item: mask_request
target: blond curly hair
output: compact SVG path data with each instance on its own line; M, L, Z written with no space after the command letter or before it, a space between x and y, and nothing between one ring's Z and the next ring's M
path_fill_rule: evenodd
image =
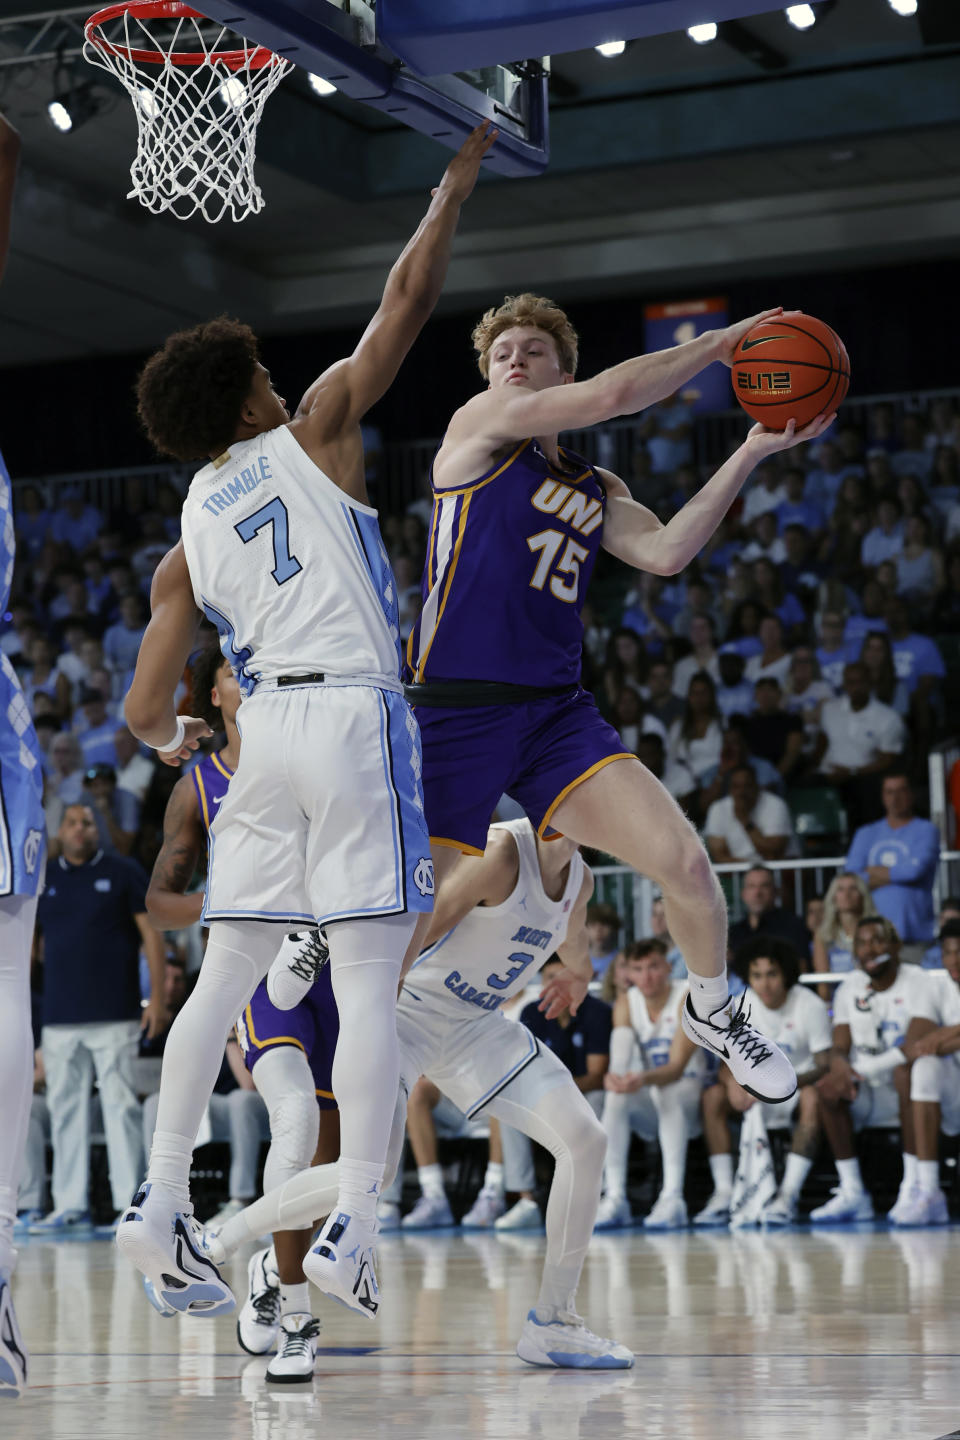
M578 335L564 311L548 298L527 292L505 298L503 303L486 311L472 332L472 341L478 356L479 368L484 379L489 379L489 353L496 340L502 332L515 326L534 327L549 334L554 339L563 371L571 375L575 374L578 357Z

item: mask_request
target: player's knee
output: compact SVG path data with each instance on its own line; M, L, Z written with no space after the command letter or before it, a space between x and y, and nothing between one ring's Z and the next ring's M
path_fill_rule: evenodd
M686 827L671 848L673 852L662 885L673 901L686 906L712 904L723 896L707 851L693 829Z
M602 1167L607 1149L607 1134L604 1127L589 1106L584 1106L582 1111L578 1111L578 1123L576 1152L578 1161L586 1166Z
M910 1095L912 1100L927 1103L938 1103L940 1098L940 1070L941 1062L937 1056L925 1055L917 1058L913 1064L910 1079Z
M800 1093L797 1109L797 1122L805 1124L816 1123L818 1114L818 1094L814 1086L810 1085L803 1088Z
M313 1159L319 1133L319 1112L314 1094L291 1091L278 1100L270 1109L271 1150L276 1150L276 1158L280 1163L291 1166L298 1170L308 1167Z

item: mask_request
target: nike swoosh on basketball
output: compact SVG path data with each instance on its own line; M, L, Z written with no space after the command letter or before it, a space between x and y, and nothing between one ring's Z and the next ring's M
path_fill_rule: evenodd
M773 335L753 339L745 338L741 343L740 347L742 351L746 351L761 345L777 340L788 340L793 337Z

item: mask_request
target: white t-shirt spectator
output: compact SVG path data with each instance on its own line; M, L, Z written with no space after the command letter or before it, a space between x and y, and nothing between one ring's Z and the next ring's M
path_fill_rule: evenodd
M644 715L640 724L628 724L618 727L618 731L627 749L635 751L641 735L653 734L659 736L666 746L667 731L662 722L652 715Z
M816 994L798 983L791 987L782 1006L771 1010L762 1003L750 987L746 990L745 1003L751 1007L751 1022L762 1034L776 1043L788 1057L799 1075L813 1069L813 1056L832 1049L832 1031L828 1007ZM784 1123L788 1123L789 1116L785 1114Z
M902 753L905 743L905 727L902 719L893 708L874 698L861 710L853 711L848 696L824 703L822 708L820 724L829 744L820 764L825 771L834 766L857 770L871 763L881 753Z
M711 676L715 684L719 684L720 677L718 659L715 651L713 657L705 664L698 660L696 656L691 654L685 657L676 664L674 669L673 686L674 694L685 700L688 692L690 681L694 675L704 670Z
M740 861L763 862L763 858L755 847L747 831L734 812L733 797L727 796L716 801L709 807L704 828L704 836L724 839L734 860ZM761 790L750 818L753 825L766 837L788 836L786 855L796 855L799 851L788 806L782 798L767 791Z
M782 484L771 491L763 483L758 483L748 490L745 498L741 521L742 526L746 528L760 515L768 511L777 509L787 498L786 487Z
M755 685L759 679L775 678L785 691L790 672L792 661L792 655L788 652L777 660L764 664L761 655L756 655L748 659L745 669L745 678Z
M677 720L668 731L667 755L668 765L683 764L692 772L698 784L702 783L702 777L712 768L720 764L723 736L722 728L718 721L712 721L703 737L688 740L682 736L682 720Z
M930 1021L939 1027L960 1025L960 988L945 969L924 972L928 982L927 992L914 1014ZM960 1052L953 1052L949 1058L960 1063Z
M838 986L834 1001L834 1025L844 1024L849 1026L851 1034L850 1064L856 1070L858 1057L874 1057L902 1044L912 1017L929 1012L928 975L914 965L900 965L894 985L882 991L872 990L868 974L861 970L855 971ZM880 1083L891 1083L887 1075Z

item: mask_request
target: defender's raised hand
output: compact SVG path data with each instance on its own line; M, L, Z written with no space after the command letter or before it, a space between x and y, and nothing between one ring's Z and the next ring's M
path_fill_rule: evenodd
M449 194L460 203L466 200L474 189L482 161L496 140L498 132L490 122L485 121L474 129L448 165L440 185L433 190L432 195Z

